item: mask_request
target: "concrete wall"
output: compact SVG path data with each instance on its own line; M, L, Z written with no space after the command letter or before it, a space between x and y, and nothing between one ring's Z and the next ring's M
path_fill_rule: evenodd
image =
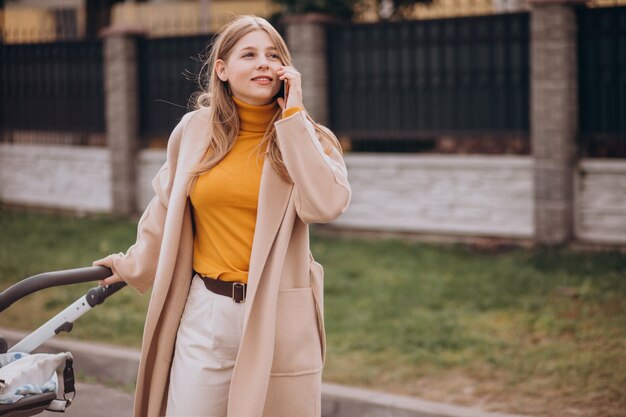
M16 144L0 144L0 200L7 203L73 210L80 212L109 212L111 208L111 176L109 151L103 148L54 145Z
M349 210L334 222L335 226L366 230L390 230L440 234L529 238L534 237L533 212L533 164L532 157L408 155L346 154L345 158L353 191L353 198ZM576 178L576 235L581 240L602 243L626 243L626 160L584 160L579 165ZM164 150L143 150L140 155L139 186L138 195L139 207L145 207L152 197L151 179L165 160Z
M365 230L389 230L439 234L530 238L534 237L533 214L533 162L531 157L347 154L345 158L353 191L353 199L349 210L334 222L335 226ZM6 203L50 207L85 212L110 212L112 204L110 152L105 148L51 145L17 144L0 144L0 200ZM576 179L576 237L584 241L604 243L626 243L626 160L589 160L579 162ZM165 150L142 150L138 155L137 206L144 209L153 195L151 180L165 160Z
M105 148L56 145L10 144L0 144L0 201L11 204L55 208L89 213L112 212L112 190L110 152ZM152 197L151 181L165 159L165 152L161 150L143 150L139 155L137 197L138 207L145 208Z
M333 224L356 229L408 231L462 235L482 235L529 238L533 237L532 174L532 162L530 158L516 157L469 157L348 154L346 158L353 195L351 207ZM165 160L164 151L146 150L140 154L140 167L138 201L140 207L145 207L152 197L151 179Z
M581 240L599 242L626 243L626 160L612 160L590 159L579 162L579 174L576 179L575 193L576 203L576 235Z
M374 155L346 155L350 182L353 188L353 199L349 210L335 222L338 225L361 229L373 229L466 235L484 235L529 238L533 236L533 205L532 160L527 157L490 157L468 156Z

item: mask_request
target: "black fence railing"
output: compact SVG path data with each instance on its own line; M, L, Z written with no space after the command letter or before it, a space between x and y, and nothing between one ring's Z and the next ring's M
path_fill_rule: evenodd
M520 153L528 153L529 108L529 16L526 12L497 15L370 24L332 25L328 27L329 62L330 126L338 135L351 139L353 149L376 152L385 151L411 152L432 149L484 149L486 145L496 153L507 152L506 141ZM105 133L102 40L26 44L0 44L0 129L44 132ZM580 7L578 11L579 33L579 110L581 151L584 156L626 156L626 7ZM206 50L213 37L205 35L192 37L146 38L138 42L138 64L140 91L140 117L143 146L149 146L156 139L164 141L176 123L188 109L190 95L198 90L197 77L201 64L198 54Z
M138 44L139 89L140 101L140 130L144 146L157 145L165 139L176 124L189 109L188 105L190 97L193 93L199 90L198 75L202 65L200 54L206 50L212 39L212 34L203 36L156 38L141 39Z
M626 157L626 7L588 9L582 8L578 11L579 107L580 152L584 156L609 157L616 156Z
M512 13L500 15L376 24L333 25L328 28L331 125L337 134L350 138L352 143L379 141L383 148L392 141L417 141L442 137L514 137L527 141L529 128L529 13Z
M93 42L63 42L43 44L24 44L20 45L0 44L0 129L64 132L105 132L102 41Z

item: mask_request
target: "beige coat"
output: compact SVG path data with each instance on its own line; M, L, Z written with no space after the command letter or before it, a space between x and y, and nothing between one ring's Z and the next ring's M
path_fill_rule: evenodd
M323 269L310 254L308 223L329 223L347 209L351 196L345 165L340 153L335 150L329 155L324 154L312 125L302 111L276 122L277 139L285 164L295 184L284 181L266 159L262 172L256 226L251 255L242 341L232 377L228 410L228 417L320 417L321 373L325 356L325 337L323 315ZM163 416L167 401L168 377L173 355L176 333L189 290L192 274L193 228L187 189L191 170L205 153L210 136L208 109L199 109L184 116L169 138L167 160L152 182L156 194L139 220L137 242L125 253L111 255L103 261L141 294L153 286L145 324L135 400L134 416Z

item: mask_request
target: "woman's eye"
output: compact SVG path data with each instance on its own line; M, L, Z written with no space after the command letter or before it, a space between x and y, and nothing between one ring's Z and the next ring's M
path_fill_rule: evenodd
M279 59L281 57L277 54L271 54L270 56L275 59Z
M254 54L251 52L247 52L249 53L244 54L244 57L251 56Z

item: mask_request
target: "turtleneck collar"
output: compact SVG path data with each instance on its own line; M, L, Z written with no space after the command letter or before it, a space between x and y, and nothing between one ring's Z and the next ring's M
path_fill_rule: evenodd
M240 123L240 130L252 132L259 132L264 133L275 114L279 103L275 101L265 105L251 105L240 100L233 95L232 97L236 106L238 112Z

